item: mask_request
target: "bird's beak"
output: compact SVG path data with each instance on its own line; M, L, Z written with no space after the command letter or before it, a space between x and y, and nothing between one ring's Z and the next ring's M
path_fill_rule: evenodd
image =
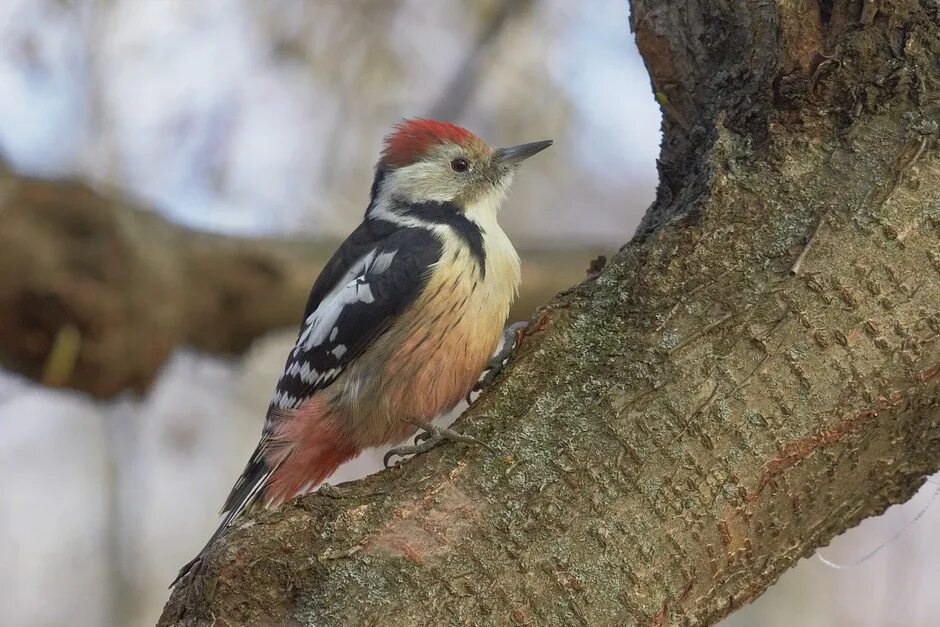
M497 162L507 166L515 165L545 149L552 145L553 140L543 140L514 146L510 147L500 148L494 151L494 157Z

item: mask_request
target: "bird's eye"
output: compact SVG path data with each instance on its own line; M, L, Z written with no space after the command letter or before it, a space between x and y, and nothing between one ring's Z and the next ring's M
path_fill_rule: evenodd
M465 172L469 170L470 164L466 159L462 158L456 158L451 161L451 166L454 171L460 173Z

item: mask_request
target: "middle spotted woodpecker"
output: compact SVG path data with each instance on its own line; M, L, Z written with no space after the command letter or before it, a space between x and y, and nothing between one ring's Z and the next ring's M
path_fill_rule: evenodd
M312 288L296 342L288 358L266 416L261 440L225 502L222 523L200 554L182 569L174 584L204 557L209 547L242 512L257 502L272 508L308 491L365 448L400 442L432 419L456 406L473 388L498 343L520 280L520 263L516 252L496 220L518 163L552 145L550 140L494 149L466 129L444 122L415 118L401 122L387 138L376 169L365 219L334 253Z

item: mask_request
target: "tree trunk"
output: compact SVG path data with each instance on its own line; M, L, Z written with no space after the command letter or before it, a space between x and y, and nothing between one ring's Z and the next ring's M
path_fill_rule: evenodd
M148 387L171 352L182 343L207 351L226 354L240 353L263 332L297 325L312 282L339 242L229 237L194 231L169 222L123 198L98 192L79 182L43 180L13 175L0 164L0 364L49 385L72 387L106 399L128 388L140 391ZM581 278L591 252L573 249L564 251L526 250L524 272L529 280L516 314L527 315L561 286Z
M940 239L940 150L940 9L934 0L789 2L632 0L632 25L666 117L658 196L637 235L603 271L553 300L537 314L506 375L463 416L457 427L504 452L449 444L396 468L338 488L324 488L276 512L257 513L214 547L206 574L175 589L160 624L261 623L326 625L503 624L536 625L711 624L761 594L784 570L862 519L910 497L928 474L940 468Z

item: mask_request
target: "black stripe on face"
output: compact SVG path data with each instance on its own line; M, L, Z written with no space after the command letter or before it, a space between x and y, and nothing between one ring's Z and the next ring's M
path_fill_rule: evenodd
M396 199L393 203L392 211L399 215L413 217L431 223L445 225L451 228L466 245L479 265L481 277L485 277L486 268L485 264L486 258L483 240L483 229L467 218L456 204L449 202L429 201L418 203L412 203Z

